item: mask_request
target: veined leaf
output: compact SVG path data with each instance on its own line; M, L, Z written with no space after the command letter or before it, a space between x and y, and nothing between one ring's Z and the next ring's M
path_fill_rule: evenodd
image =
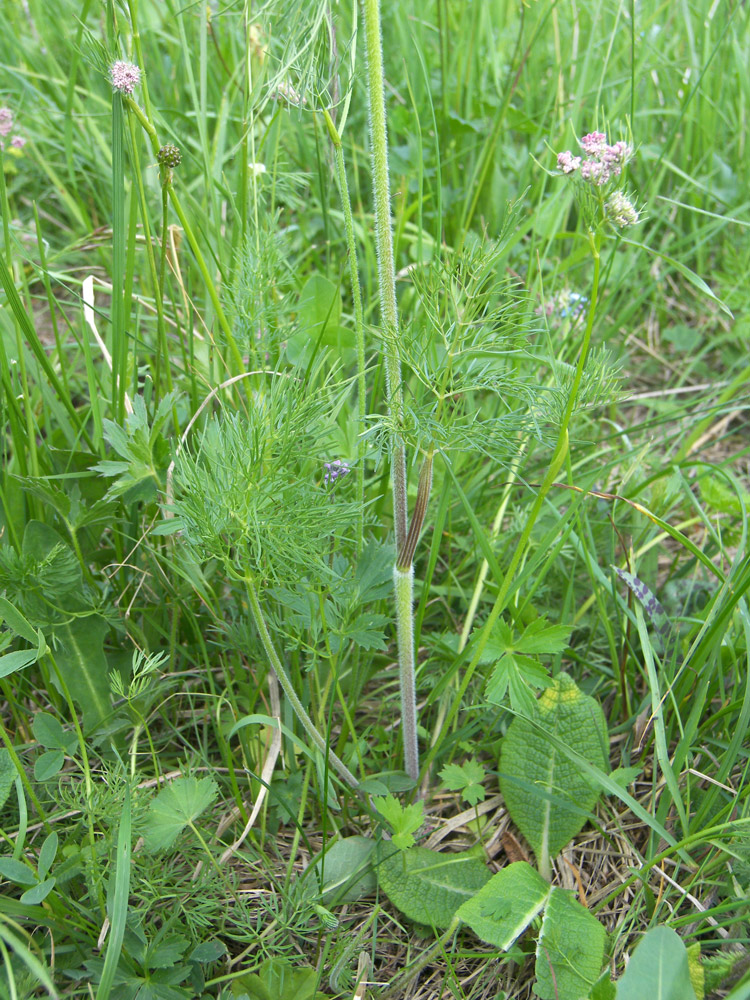
M600 707L594 699L583 694L568 675L561 673L536 703L534 713L529 719L517 718L511 723L501 746L499 784L511 816L536 853L541 872L547 870L550 856L555 856L583 826L600 793L581 772L581 768L558 747L561 742L603 770L607 770L606 745L606 724ZM555 737L554 741L547 738L547 733Z
M491 873L484 863L472 853L447 854L418 847L385 855L392 848L384 842L380 849L382 859L377 871L380 886L394 905L410 919L416 922L439 929L447 929L460 906L472 898L491 879Z
M648 931L636 948L623 975L617 984L616 1000L641 1000L645 996L651 1000L696 1000L696 994L691 981L688 955L684 944L675 931L665 926L659 926Z
M550 894L537 943L535 968L537 980L534 990L542 1000L578 1000L589 995L602 970L606 932L603 925L567 891L555 887ZM647 990L642 996L649 995Z
M482 940L506 951L542 911L552 891L550 885L525 861L510 864L495 875L470 899L461 905L456 914Z

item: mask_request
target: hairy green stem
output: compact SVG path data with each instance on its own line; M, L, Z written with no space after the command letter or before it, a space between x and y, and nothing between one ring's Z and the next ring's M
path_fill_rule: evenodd
M244 577L251 611L260 639L273 670L285 694L308 735L316 747L327 759L331 767L336 770L346 783L356 790L359 786L359 782L330 747L315 725L305 709L274 647L268 630L254 583L250 576Z
M382 331L384 338L384 353L388 406L394 425L400 427L403 415L400 360L398 347L399 325L395 281L395 269L390 204L390 192L380 13L378 0L363 0L367 65L367 83L369 99L376 242ZM391 446L392 479L395 533L397 551L403 545L407 531L407 498L405 448L398 433L394 431Z
M419 775L413 637L413 572L410 558L408 568L401 562L408 542L407 520L408 516L405 448L400 432L403 420L403 402L399 348L399 326L390 202L386 116L379 0L363 0L372 157L372 171L375 211L375 233L386 379L387 401L393 427L391 434L391 472L397 561L394 570L398 650L406 773L416 780Z

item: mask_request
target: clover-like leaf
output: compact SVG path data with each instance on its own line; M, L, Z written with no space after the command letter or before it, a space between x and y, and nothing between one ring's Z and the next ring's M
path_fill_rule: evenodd
M212 805L218 794L218 788L215 782L209 778L198 779L191 777L182 777L176 779L160 792L150 804L147 815L147 825L144 835L146 849L154 852L169 848L186 826L191 825L198 816Z

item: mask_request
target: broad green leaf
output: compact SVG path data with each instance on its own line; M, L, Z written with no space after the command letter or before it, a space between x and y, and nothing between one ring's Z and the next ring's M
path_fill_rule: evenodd
M14 605L4 598L0 597L0 620L5 622L8 627L19 636L29 642L36 644L37 640L37 636L36 631Z
M447 854L418 847L387 854L393 849L385 841L380 848L381 861L377 873L380 886L394 905L411 920L438 929L447 929L457 910L491 879L491 873L484 863L472 853Z
M225 943L217 939L214 939L199 943L193 950L188 957L189 961L204 964L216 961L226 953L227 949Z
M600 794L589 782L577 764L560 748L561 743L604 771L608 770L606 754L606 725L602 711L594 699L583 694L568 675L561 673L537 701L533 717L515 719L509 727L501 748L499 784L512 818L535 851L542 871L546 869L550 857L555 856L584 825Z
M361 836L352 836L338 840L330 846L323 857L318 858L305 878L305 895L313 895L327 905L353 902L375 891L377 882L372 864L372 855L375 848L375 840Z
M148 809L147 824L144 835L146 849L150 851L159 851L170 847L184 828L190 824L213 803L218 793L218 788L215 782L209 778L198 779L191 777L181 777L174 780L155 797Z
M7 676L32 664L38 660L38 649L27 649L10 652L0 657L0 678Z
M19 885L34 885L38 882L37 877L33 870L25 864L11 858L0 858L0 876Z
M43 880L47 875L56 856L59 842L59 838L57 833L53 831L45 838L39 853L38 864L38 877Z
M617 982L616 1000L697 1000L691 980L687 950L677 933L669 927L661 926L650 929L637 946L622 977Z
M64 753L60 750L50 750L43 753L38 757L34 764L34 777L36 781L41 782L47 781L60 772L64 762Z
M0 750L0 809L4 808L17 773L9 752L5 747Z
M319 976L314 969L296 967L288 959L278 958L270 958L263 962L258 973L251 973L234 980L231 987L232 992L237 998L245 995L251 1000L326 1000L326 995L317 991Z
M424 804L422 800L403 806L391 793L384 798L373 799L373 804L378 812L386 819L393 831L393 844L401 850L405 850L414 844L413 833L419 829L423 822L423 814Z
M546 906L536 949L536 983L534 990L542 1000L578 1000L589 995L602 970L606 932L604 926L568 892L555 887L551 893Z
M305 366L309 364L318 345L320 349L327 347L332 348L345 345L350 336L340 328L341 300L339 288L321 274L313 274L306 282L301 291L298 310L299 316L299 331L291 336L287 342L287 355L292 364Z
M33 905L38 905L47 897L54 887L56 879L52 877L37 884L22 894L20 901L22 904Z
M104 639L110 629L106 620L98 615L89 615L84 618L76 618L62 625L55 626L54 633L57 643L54 656L71 695L83 712L83 727L85 732L92 732L111 715L111 694L108 677L109 667L103 648Z
M552 891L550 885L525 861L510 864L495 875L470 899L462 904L455 914L482 940L502 950L507 950L544 908Z
M34 717L32 724L32 731L37 741L46 749L61 750L71 755L77 745L77 739L75 733L65 732L60 722L55 716L45 712L38 712Z

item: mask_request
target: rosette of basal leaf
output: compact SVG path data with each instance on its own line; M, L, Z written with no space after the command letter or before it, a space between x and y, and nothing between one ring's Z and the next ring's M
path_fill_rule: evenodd
M335 395L331 385L325 394L310 394L292 379L279 377L265 390L252 393L243 412L215 417L192 447L178 457L175 467L175 498L171 508L186 541L201 559L218 558L232 575L284 582L298 578L316 566L323 569L330 553L332 540L342 535L353 521L358 506L346 500L346 488L337 486L335 493L324 485L322 471L334 423Z

